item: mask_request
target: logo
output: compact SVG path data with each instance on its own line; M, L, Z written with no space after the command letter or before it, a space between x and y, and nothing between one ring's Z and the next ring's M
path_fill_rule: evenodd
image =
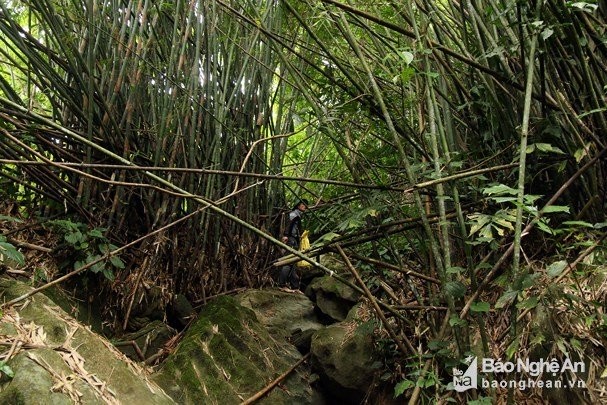
M465 371L457 367L452 368L453 377L452 389L458 392L463 392L470 389L505 388L515 388L521 391L534 388L546 389L579 388L586 388L586 381L581 378L586 369L584 361L573 361L567 357L561 360L554 358L548 360L544 359L532 360L525 358L515 358L510 361L504 361L500 359L482 358L480 364L480 376L478 371L479 362L476 356L470 355L463 362L467 367ZM512 373L517 373L511 379L507 376ZM492 374L492 378L487 377Z
M468 366L465 372L455 367L453 369L453 383L454 389L458 392L463 392L472 388L477 389L477 378L478 374L477 365L477 357L468 356L465 360L465 362Z

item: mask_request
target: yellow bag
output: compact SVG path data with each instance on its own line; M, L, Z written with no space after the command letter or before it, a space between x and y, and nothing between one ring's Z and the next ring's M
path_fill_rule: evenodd
M310 231L306 230L302 233L300 240L300 246L299 251L302 252L306 251L310 248L310 244L308 236ZM307 268L313 266L308 262L304 260L301 260L297 263L297 267L303 268Z

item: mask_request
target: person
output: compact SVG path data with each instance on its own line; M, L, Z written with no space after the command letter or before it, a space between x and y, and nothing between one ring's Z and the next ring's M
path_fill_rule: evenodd
M300 249L301 236L303 231L302 224L302 217L307 209L308 203L304 198L297 203L289 214L288 223L284 231L282 238L283 243L296 250ZM294 290L299 289L300 279L297 273L296 262L282 267L279 274L279 278L278 282L280 287L289 287Z

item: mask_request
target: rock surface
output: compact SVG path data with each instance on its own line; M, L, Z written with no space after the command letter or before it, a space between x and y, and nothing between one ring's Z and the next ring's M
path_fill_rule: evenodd
M81 403L92 404L121 403L170 404L175 402L147 377L148 373L130 361L113 347L109 342L78 323L43 294L37 294L12 308L5 308L0 323L0 338L9 346L15 343L15 349L6 363L15 376L11 379L3 378L0 384L0 404L64 404ZM22 282L2 278L0 282L0 290L7 301L29 292L32 288Z
M276 289L270 289L268 290L249 290L236 296L237 301L243 306L253 310L258 320L272 332L288 337L299 331L306 332L311 330L315 331L323 327L316 315L314 309L314 303L305 295L298 293L291 293Z
M215 299L205 305L174 353L167 359L158 373L154 376L154 380L161 386L180 404L225 404L240 403L260 390L302 358L301 354L279 334L272 334L260 323L252 310L239 304L237 299L226 295ZM322 399L317 396L308 383L309 375L303 368L299 368L260 402L275 404L299 404L322 403Z
M311 349L313 366L317 370L326 392L330 392L340 403L356 404L360 403L373 380L377 358L374 349L374 334L375 322L370 316L369 311L359 304L352 309L344 321L330 325L318 331L312 336Z
M306 295L315 302L320 311L331 320L336 321L343 321L352 307L359 301L360 293L330 276L323 276L313 280L306 290Z

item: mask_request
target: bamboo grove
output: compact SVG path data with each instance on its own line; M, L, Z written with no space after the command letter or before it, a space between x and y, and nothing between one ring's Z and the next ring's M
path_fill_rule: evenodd
M301 197L314 203L307 222L317 242L307 257L330 252L354 272L382 316L378 329L391 341L385 366L412 402L454 394L446 389L449 367L475 348L499 359L539 349L553 354L567 349L590 357L599 374L606 365L595 354L605 349L605 290L593 270L603 257L606 192L607 7L604 2L465 0L456 1L204 0L166 2L138 1L1 0L0 5L0 195L22 207L21 213L42 218L70 217L100 230L118 247L150 234L121 254L125 264L97 287L115 319L123 319L143 285L159 285L166 294L183 293L196 300L238 288L271 285L272 263L280 254L278 235L282 210ZM547 313L550 333L533 329L539 309ZM590 384L585 398L594 399L599 386Z

